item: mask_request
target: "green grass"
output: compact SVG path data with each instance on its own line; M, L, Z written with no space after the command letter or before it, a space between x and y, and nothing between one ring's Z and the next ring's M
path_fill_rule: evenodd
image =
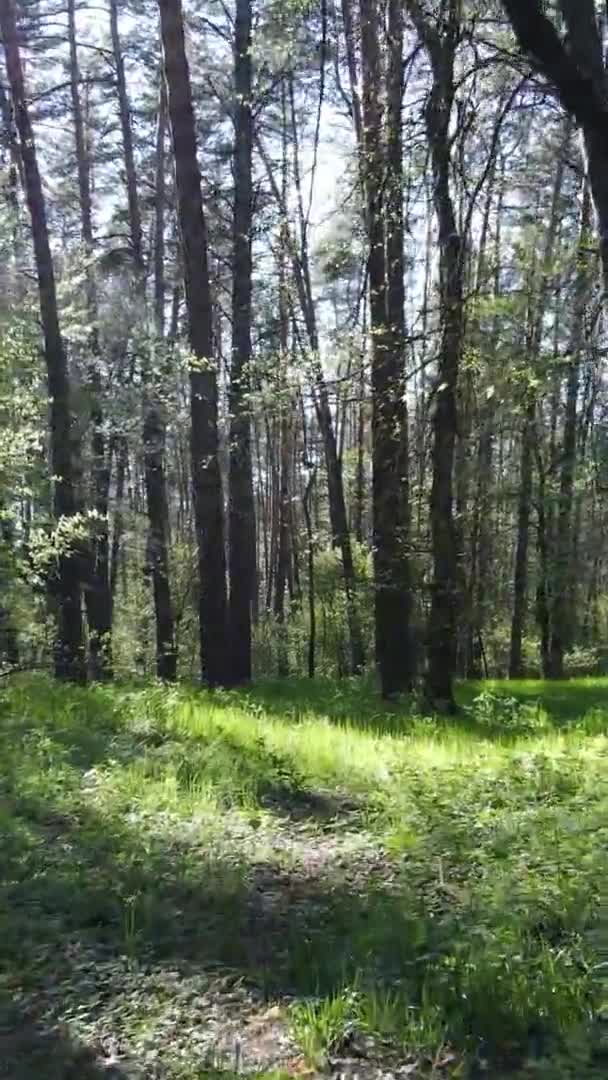
M457 720L424 717L411 702L384 709L370 686L356 681L261 683L245 693L202 694L186 689L103 687L70 690L40 678L14 678L0 692L0 1077L95 1077L103 1075L182 1078L251 1073L273 1076L323 1067L357 1053L389 1069L406 1062L421 1076L601 1077L608 1067L603 1018L608 1008L608 900L605 887L608 856L608 680L462 686Z

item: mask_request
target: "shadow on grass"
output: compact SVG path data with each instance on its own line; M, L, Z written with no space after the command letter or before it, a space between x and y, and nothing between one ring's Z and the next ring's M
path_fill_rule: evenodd
M0 901L0 980L7 977L24 1004L24 1015L3 1015L0 1001L0 1057L16 1064L4 1075L12 1079L96 1078L93 1050L73 1049L51 1031L76 1011L83 1019L99 1010L100 990L95 972L115 963L139 966L142 971L221 971L242 978L264 996L302 996L337 993L363 971L370 980L402 983L406 974L414 1001L422 986L421 958L431 946L430 933L438 934L423 912L416 913L413 897L395 893L365 870L357 886L337 869L328 875L289 872L272 863L244 864L237 851L210 852L202 838L199 844L143 834L137 824L108 818L81 807L71 819L50 802L28 799L26 805L4 803L5 825L9 811L13 829L6 845ZM33 1026L26 1013L50 1001L49 1034Z
M82 804L73 815L63 813L50 798L30 799L21 805L18 799L5 802L5 820L13 823L4 861L5 884L0 905L0 968L9 973L26 1004L43 1000L51 984L52 1027L77 1005L80 1015L99 1009L99 988L90 972L114 962L139 967L143 974L165 967L174 971L220 971L233 974L268 997L297 998L339 994L344 987L362 981L392 993L397 986L411 1008L424 1008L429 1001L444 1014L451 1035L464 1046L469 1040L500 1060L503 1046L528 1051L528 1018L508 996L497 992L496 972L490 965L461 986L467 968L447 965L477 932L470 918L438 884L434 866L408 865L407 877L371 854L345 868L339 860L287 868L275 862L248 862L227 844L216 852L203 836L161 835L121 816L110 817ZM42 1065L40 1039L30 1041L26 1017L23 1031L13 1030L14 1045L24 1060L14 1077L96 1077L96 1072L60 1073L67 1049L63 1041L48 1040ZM540 1035L536 1016L533 1036L541 1046L556 1035L550 1014Z
M362 975L375 985L402 988L412 1006L423 1004L432 987L448 1019L452 1010L461 1035L499 1047L506 1038L519 1039L524 1050L527 1035L494 992L496 984L479 982L478 993L461 994L453 970L441 965L475 932L450 894L438 886L435 866L408 867L408 877L385 878L387 867L371 860L346 868L337 860L320 869L313 859L298 870L270 862L250 864L225 838L219 847L194 828L163 830L141 816L96 809L80 786L82 771L120 754L130 761L140 753L163 762L164 729L123 738L114 709L103 707L93 736L87 729L97 717L62 708L72 695L58 690L57 717L49 717L50 703L4 711L2 734L4 749L0 796L0 979L19 990L21 1012L0 1020L0 1031L20 1069L5 1074L13 1078L97 1077L94 1054L57 1035L68 1001L94 1013L98 1006L98 993L76 958L84 951L102 964L114 960L150 970L161 967L231 971L270 996L332 995ZM238 785L281 810L302 802L302 817L314 815L314 799L284 761L257 743L247 745L221 734L194 739L171 733L172 753L184 762L176 777L186 790L197 774L197 753L215 785ZM377 715L357 684L349 684L320 713L336 723L352 723L354 703L358 696L360 726L372 726ZM295 687L288 683L278 694L262 684L242 700L255 704L259 690L283 717ZM49 985L54 985L47 1028L33 1023L37 1002L46 1000ZM82 1066L72 1073L70 1056ZM293 723L314 710L306 707ZM79 691L72 700L84 704Z
M127 1075L116 1065L103 1058L93 1049L74 1042L60 1027L50 1028L21 1012L9 1003L4 1008L0 1000L0 1080L87 1080L127 1080Z

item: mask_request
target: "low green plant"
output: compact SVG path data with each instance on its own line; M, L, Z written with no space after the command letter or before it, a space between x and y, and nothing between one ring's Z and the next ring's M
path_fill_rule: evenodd
M325 1065L329 1056L340 1049L355 1029L359 1014L359 996L357 990L345 988L325 998L297 1002L291 1007L289 1017L292 1032L308 1062L318 1068Z

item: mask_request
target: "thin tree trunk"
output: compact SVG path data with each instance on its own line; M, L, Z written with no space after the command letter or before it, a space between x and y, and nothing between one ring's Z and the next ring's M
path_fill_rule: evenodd
M125 488L128 470L128 441L124 434L114 435L112 448L116 459L116 481L114 518L111 548L110 575L110 585L113 608L115 603L122 552L122 544L124 533L124 517L123 510L124 506Z
M536 396L534 388L528 387L524 413L520 469L516 548L510 645L509 678L513 679L520 678L523 672L522 647L528 600L528 558L529 532L533 487L534 432L536 416ZM571 133L571 126L569 120L564 123L563 135L553 188L550 215L543 254L541 278L537 296L531 300L532 309L529 315L525 352L528 363L534 367L538 359L542 338L543 319L551 277L554 248L559 224L560 201L564 176L565 156ZM533 267L529 288L533 292L535 271Z
M252 253L252 113L251 0L237 0L235 26L234 61L235 119L233 251L233 334L230 394L230 447L229 558L230 580L230 635L232 659L230 681L236 685L250 681L252 673L251 642L253 597L256 586L256 531L251 448L251 423L249 393L251 386Z
M54 270L50 247L46 210L33 132L28 109L13 0L4 0L0 5L0 28L5 50L7 71L23 164L26 197L30 214L37 274L50 407L50 451L53 480L53 505L56 524L67 524L77 511L76 484L79 454L71 413L69 380L66 356L60 331ZM86 679L81 602L81 590L78 571L79 560L73 552L64 549L58 555L51 588L57 607L58 626L55 647L55 673L58 678L82 682Z
M170 580L169 555L169 515L165 467L166 425L157 385L161 373L154 370L146 373L143 438L144 448L144 472L149 530L148 548L154 600L156 643L156 670L159 678L166 681L175 681L177 674L177 658L174 614ZM164 240L166 195L165 180L165 138L167 123L167 100L164 73L161 69L156 154L154 264L154 294L155 328L163 365L165 318Z
M533 443L536 408L535 398L531 399L526 407L522 432L522 443L520 467L517 521L517 538L515 558L513 604L510 643L509 678L515 679L523 676L522 646L528 595L528 558L529 536L533 481Z
M569 607L569 581L572 573L576 571L572 561L572 520L577 460L577 409L580 381L580 371L585 332L585 314L591 283L592 250L590 237L591 223L591 202L588 184L584 185L573 304L573 322L570 339L564 426L561 456L560 484L556 530L556 549L553 564L551 630L549 668L550 678L561 679L564 674L564 652L572 643L572 628L573 620Z
M144 268L142 223L138 196L130 106L126 82L123 54L118 25L118 0L110 0L110 22L112 46L116 73L116 80L125 167L125 178L127 194L131 245L131 251L137 273L142 274Z
M91 401L90 415L92 427L92 473L93 505L97 515L90 547L86 554L89 570L85 595L88 622L91 673L94 679L110 678L112 674L112 600L110 587L108 502L109 498L110 474L104 430L105 425L102 401L96 284L93 265L94 249L90 165L79 90L80 78L76 32L75 0L68 0L68 28L70 51L70 72L82 237L86 264L87 313L90 327L89 344L90 358L87 374L88 387Z
M490 387L479 409L479 428L476 461L476 490L472 532L472 567L470 581L470 627L468 677L478 680L482 675L482 646L487 616L488 598L492 560L492 537L490 495L492 486L496 416L496 401L493 387ZM478 261L476 294L479 300L487 294L486 281L487 271L486 248L496 181L496 161L490 175ZM501 295L501 229L504 195L504 161L499 176L496 212L496 227L493 251L494 300L498 301ZM495 313L488 343L484 350L487 357L494 357L499 344L500 328L499 314ZM483 336L480 320L476 319L474 329L481 349Z
M308 676L311 680L315 678L316 655L316 623L314 545L314 533L311 512L311 500L314 488L316 473L312 470L307 483L303 500L303 508L305 520L307 537L308 587L309 629L307 659Z
M227 674L226 641L227 607L223 493L218 453L218 402L216 366L213 356L213 326L208 264L206 223L203 209L189 68L186 54L181 0L160 0L161 25L175 159L179 217L184 257L185 288L188 313L190 347L194 358L190 373L192 430L191 436L193 495L199 559L200 593L200 643L202 672L207 683L212 687L224 684Z
M356 580L344 490L343 475L338 455L335 426L330 403L329 394L320 359L320 344L306 246L297 250L288 222L288 209L284 204L271 163L258 136L257 143L267 172L273 195L283 215L298 299L306 327L312 373L315 410L323 444L328 487L330 524L333 544L341 553L347 617L350 637L351 669L353 674L359 674L363 669L365 660L356 593Z

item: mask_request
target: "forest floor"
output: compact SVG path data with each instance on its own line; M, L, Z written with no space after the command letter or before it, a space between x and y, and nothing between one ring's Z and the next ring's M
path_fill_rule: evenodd
M277 1077L340 1074L346 1078L567 1077L578 1080L608 1075L608 681L468 685L459 691L463 709L457 721L425 718L405 706L386 711L368 687L359 683L263 683L245 693L200 694L186 689L98 687L68 690L42 678L16 678L0 689L0 1077L9 1080L229 1079L242 1072Z

